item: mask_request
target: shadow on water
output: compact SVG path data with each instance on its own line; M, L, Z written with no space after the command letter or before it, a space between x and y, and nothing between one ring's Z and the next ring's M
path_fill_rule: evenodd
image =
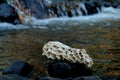
M70 26L64 25L65 26L60 26L57 24L53 26L54 25L48 25L48 29L31 29L23 30L19 32L15 33L16 32L5 34L7 35L1 35L0 38L0 65L0 70L1 70L11 62L15 60L21 60L19 59L26 60L34 66L37 72L38 73L42 73L39 75L46 75L46 64L48 60L47 58L41 55L42 53L42 48L45 43L49 41L57 40L62 42L72 47L79 48L85 48L88 54L93 58L95 63L92 69L94 73L94 75L103 75L120 76L120 55L119 57L120 49L120 39L119 35L120 33L120 29L119 24L120 26L120 21L114 21L109 21L110 25L106 26L105 26L103 21L99 22L92 25L86 23L86 24L79 25L75 26Z

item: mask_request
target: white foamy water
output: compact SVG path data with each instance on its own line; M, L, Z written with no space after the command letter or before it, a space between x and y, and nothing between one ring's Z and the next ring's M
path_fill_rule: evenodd
M71 23L73 21L72 25L79 23L80 25L80 23L83 24L87 22L90 22L88 23L93 22L95 22L93 23L105 20L120 20L120 9L116 9L111 7L107 8L102 7L102 12L92 15L84 16L79 16L70 18L68 17L54 18L47 19L41 20L37 20L32 22L31 25L39 25L44 26L54 23L58 23L58 21L60 25L65 24L67 23L68 25L70 21Z
M37 28L44 29L48 29L48 26L46 26L54 23L54 24L56 23L58 25L62 25L66 24L75 25L80 24L78 25L82 24L86 23L86 22L91 24L92 21L92 23L95 22L93 23L99 22L105 20L120 20L120 9L116 9L111 7L108 8L102 7L102 11L99 13L93 15L85 16L74 17L70 18L68 17L54 18L45 19L41 20L39 18L39 20L34 18L34 19L29 21L29 20L30 19L26 19L30 22L29 23L30 26L24 25L15 25L8 23L0 23L0 32L5 30L20 29Z

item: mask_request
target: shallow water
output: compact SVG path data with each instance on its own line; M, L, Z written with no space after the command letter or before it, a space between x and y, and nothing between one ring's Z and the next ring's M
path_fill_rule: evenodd
M82 48L86 49L87 53L94 59L94 63L95 63L91 69L93 70L94 75L105 75L116 76L120 76L120 55L119 57L120 49L120 36L119 38L120 30L120 19L118 15L116 15L113 19L113 16L107 17L110 19L105 18L106 16L97 17L93 16L84 17L84 19L83 20L76 17L67 19L66 17L63 22L63 18L59 19L57 18L44 20L42 25L42 20L38 21L31 27L22 25L12 25L4 27L1 27L0 44L0 71L13 61L16 60L25 60L32 64L35 68L37 76L43 76L47 75L46 68L48 59L44 56L40 55L42 54L42 48L43 46L46 42L55 40L60 41L72 47L78 48ZM7 23L1 23L4 24L9 24ZM37 22L38 23L39 24L35 25Z

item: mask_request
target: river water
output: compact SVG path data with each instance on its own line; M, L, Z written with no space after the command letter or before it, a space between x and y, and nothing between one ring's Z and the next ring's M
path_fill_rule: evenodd
M21 24L17 25L13 25L8 23L0 23L0 71L1 71L8 65L13 61L18 60L25 60L30 63L35 67L36 73L40 76L42 76L47 75L46 68L47 63L48 59L44 56L40 55L42 54L42 49L43 45L49 41L60 41L72 47L78 48L82 48L86 49L87 53L93 58L94 62L95 63L91 69L93 70L94 75L103 75L120 76L120 55L119 57L120 49L120 36L119 38L120 32L120 9L115 9L111 7L107 8L103 8L101 13L96 14L87 16L83 16L68 18L69 17L55 18L45 19L43 20L33 19L30 23L25 25Z

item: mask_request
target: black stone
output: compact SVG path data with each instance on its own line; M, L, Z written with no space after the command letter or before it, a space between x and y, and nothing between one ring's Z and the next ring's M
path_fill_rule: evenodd
M71 77L72 76L71 69L72 71L72 67L71 64L64 62L53 62L49 64L48 69L47 69L49 74L51 77L62 78Z
M71 63L66 61L52 61L54 62L50 62L47 69L48 71L48 73L50 77L61 78L68 78L73 77L84 76L88 76L92 75L92 71L91 70L86 68L84 64Z
M93 3L94 4L88 3L84 3L88 13L88 15L92 15L93 14L98 13L97 7L100 8L97 6Z
M0 4L3 3L7 3L7 1L5 0L0 0Z
M84 76L89 76L93 75L92 70L88 69L84 64L73 63L75 64L72 64L72 68L73 66L72 70L73 74L72 72L73 76L73 77Z
M33 71L33 67L25 61L16 61L14 62L6 68L4 69L2 73L4 74L2 75L9 74L16 74L24 77L28 77L32 72Z
M1 5L0 3L0 22L6 22L16 24L20 23L19 20L18 14L17 13L14 7L11 6L6 3L2 3Z

